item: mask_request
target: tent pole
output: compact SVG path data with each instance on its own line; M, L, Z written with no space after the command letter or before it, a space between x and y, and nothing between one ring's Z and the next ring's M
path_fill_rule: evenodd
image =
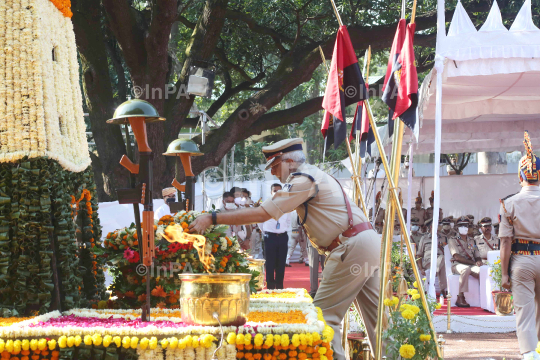
M381 140L378 133L376 125L373 119L372 112L368 101L364 101L370 122L370 126L374 129L374 134L376 142L387 177L389 184L389 191L393 194L392 201L397 205L398 199L398 195L393 178L389 176L390 172L389 166ZM376 339L375 360L382 360L382 321L384 312L384 289L380 289L377 326L377 335ZM432 339L436 339L436 335L423 286L416 262L411 261L411 264L415 278L417 282L419 294L420 294L423 307L430 325L432 335ZM413 255L410 237L406 230L406 223L401 208L397 206L397 213L407 249L410 258L414 259L415 253ZM437 355L442 358L441 350L437 344ZM381 270L385 273L385 266L381 265ZM382 248L386 247L386 243L382 242ZM380 274L381 277L386 274Z

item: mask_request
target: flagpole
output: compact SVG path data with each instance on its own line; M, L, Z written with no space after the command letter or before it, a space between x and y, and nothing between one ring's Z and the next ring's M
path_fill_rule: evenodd
M339 26L343 26L343 24L340 16L336 6L334 2L334 0L330 0L334 10L337 20L338 20Z
M361 202L361 209L364 213L367 219L368 215L367 210L362 192L362 188L357 174L357 170L354 161L354 157L353 157L350 145L349 136L346 136L346 141L347 149L351 164L352 172L352 177L353 181L356 186ZM320 45L319 47L320 52L322 60L328 75L329 74L329 70L327 66L326 61L323 50ZM344 118L345 124L346 122ZM344 116L345 118L345 113Z

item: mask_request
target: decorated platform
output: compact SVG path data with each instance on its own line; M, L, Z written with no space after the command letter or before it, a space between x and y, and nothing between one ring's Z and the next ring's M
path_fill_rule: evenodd
M0 318L0 353L2 359L20 360L61 359L186 359L211 360L215 351L218 359L276 360L297 359L309 359L331 360L333 353L330 346L334 331L324 321L321 310L313 305L311 297L304 289L286 289L282 290L265 290L251 295L249 316L246 323L241 326L226 326L222 328L224 336L223 346L219 347L221 338L221 327L205 326L192 326L182 322L181 311L176 309L152 309L150 321L142 323L140 310L75 309L61 313L57 311L30 318Z

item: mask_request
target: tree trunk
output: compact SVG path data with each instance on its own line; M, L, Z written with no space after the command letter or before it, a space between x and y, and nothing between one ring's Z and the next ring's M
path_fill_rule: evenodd
M105 43L105 39L101 30L101 9L99 0L86 0L83 7L82 0L72 0L73 15L72 19L82 66L83 84L83 90L90 117L91 126L97 150L97 156L93 153L94 175L98 190L98 198L100 202L116 200L115 188L128 187L128 172L119 163L120 158L125 152L125 146L119 125L106 124L106 120L112 118L115 107L109 72Z

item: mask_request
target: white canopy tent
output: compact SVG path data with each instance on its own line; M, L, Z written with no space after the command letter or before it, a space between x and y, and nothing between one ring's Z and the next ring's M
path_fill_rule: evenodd
M532 143L540 144L540 30L532 22L531 0L526 0L509 30L504 26L499 8L495 0L484 25L477 31L462 4L458 1L448 33L445 30L445 0L438 0L437 43L434 69L421 85L418 113L421 129L415 153L435 153L434 196L434 208L440 208L440 182L438 169L441 153L523 150L523 131L529 130ZM430 276L429 294L435 295L434 283L435 271ZM436 227L433 228L433 249L437 249ZM436 263L436 252L432 252L432 264ZM438 212L434 212L434 223L438 223Z

